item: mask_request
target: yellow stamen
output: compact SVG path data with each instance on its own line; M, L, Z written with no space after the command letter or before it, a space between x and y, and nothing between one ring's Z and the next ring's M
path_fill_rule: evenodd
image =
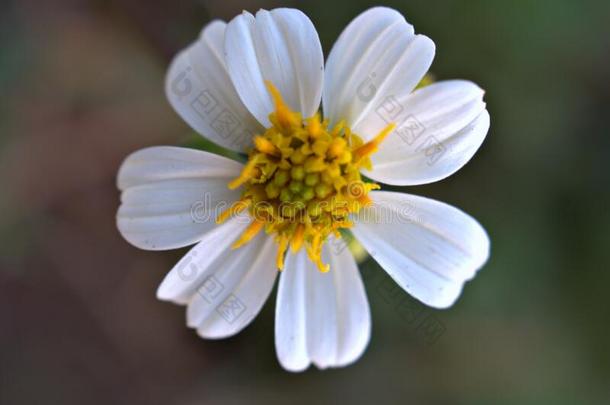
M307 250L308 256L312 262L316 264L320 272L324 273L330 271L330 265L323 263L321 258L322 248L322 239L320 233L316 233L313 237L311 245Z
M263 137L259 135L254 137L254 142L256 149L263 153L270 155L277 156L280 152L278 148L270 141Z
M243 211L251 205L252 199L243 199L234 203L227 209L220 214L216 219L216 223L220 224L224 222L229 218L238 214Z
M364 207L369 207L373 203L371 198L367 195L363 195L363 196L359 198L358 202Z
M318 270L322 273L327 273L330 269L330 265L328 264L324 264L322 261L320 256L318 256L318 258L315 262L316 266L317 264Z
M317 113L304 120L300 113L292 111L282 98L280 92L269 82L265 82L275 106L275 111L269 115L270 127L253 138L254 147L249 151L248 162L238 177L228 184L231 189L244 186L241 203L233 205L219 216L217 221L222 222L247 208L250 215L254 220L234 244L233 249L243 245L264 228L267 233L274 234L278 247L276 262L278 269L283 269L285 256L288 248L294 255L304 248L309 258L321 272L329 271L330 266L322 261L323 245L330 236L341 238L340 230L352 227L350 216L373 202L366 194L379 186L363 181L360 172L362 168L371 168L370 156L395 127L392 123L366 143L342 121L332 126Z
M331 134L334 136L338 135L345 127L346 125L345 120L342 120L338 122L332 130Z
M283 127L288 128L295 125L300 125L300 116L298 120L297 120L294 113L290 109L284 101L278 89L269 81L265 81L266 86L272 97L274 101L276 110L275 113L278 120L282 125Z
M239 177L231 181L228 185L229 189L235 189L243 184L247 182L252 178L255 177L258 171L256 166L258 162L257 156L248 162L244 167Z
M317 113L312 117L308 119L307 120L307 129L311 137L315 139L319 137L322 133L322 127L319 113Z
M371 140L360 147L354 151L354 156L359 160L363 159L368 157L377 151L379 146L384 139L395 129L396 125L395 123L390 123L377 135Z
M334 158L340 156L345 149L346 145L346 141L342 138L334 138L330 144L328 148L327 153L329 157Z
M236 249L242 246L247 243L255 237L265 225L265 222L261 221L255 219L246 229L242 234L238 240L232 245L232 249Z
M304 236L305 228L304 224L299 224L291 240L290 246L293 253L297 253L300 249L302 245L304 240Z
M288 245L289 239L287 235L282 235L279 239L278 246L278 250L276 260L277 267L280 271L283 270L284 266L284 259L285 253L288 247Z

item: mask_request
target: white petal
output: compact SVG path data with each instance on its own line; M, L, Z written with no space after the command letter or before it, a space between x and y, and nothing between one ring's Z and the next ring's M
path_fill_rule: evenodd
M230 247L246 228L250 222L246 216L238 216L230 219L203 235L199 243L188 252L172 269L166 276L157 291L157 298L163 300L170 301L180 304L187 304L198 289L204 282L211 271L215 270L232 252Z
M199 335L205 338L219 339L236 334L248 325L256 316L271 292L277 273L275 262L276 247L273 239L261 233L246 245L236 250L231 249L231 245L241 234L250 222L248 217L238 216L215 228L204 236L201 241L182 258L167 275L158 289L157 298L187 305L187 323L189 327L196 328Z
M283 367L290 371L303 371L312 361L318 368L339 367L351 363L361 356L369 340L371 326L369 306L362 281L354 259L348 249L333 249L337 244L330 241L325 245L322 259L332 267L329 273L320 273L316 266L309 260L306 253L302 251L295 255L289 254L286 261L286 267L280 278L276 311L276 349L278 358Z
M249 324L259 312L271 292L277 273L275 258L277 246L272 237L261 233L246 245L236 250L226 249L215 262L210 263L206 260L194 261L195 265L202 263L197 269L205 279L192 297L187 310L187 323L189 327L196 328L199 335L205 338L223 338L236 334ZM214 245L201 248L200 254L207 254L210 249L217 250Z
M382 7L376 7L366 11L354 19L343 32L331 50L327 63L323 99L325 115L333 123L344 119L354 129L358 128L359 122L383 100L398 89L408 93L418 84L430 67L435 53L435 44L424 35L415 35L413 28L398 11ZM376 133L364 133L355 131L364 138L369 140Z
M489 254L489 240L485 231L477 221L455 207L433 200L408 194L391 192L370 192L374 204L370 207L361 210L355 218L354 234L371 255L400 286L416 298L426 304L438 308L445 308L451 306L459 296L464 283L474 277L475 273L487 261Z
M484 91L472 82L457 80L436 83L420 89L410 94L403 93L389 96L384 100L362 121L357 130L363 133L378 133L392 121L398 126L381 144L379 151L372 156L373 170L364 172L368 177L383 183L397 185L415 185L433 182L445 178L458 170L470 160L484 140L489 128L490 120L483 101Z
M121 193L121 203L117 215L117 226L123 237L134 246L149 250L163 250L187 246L198 241L202 235L214 226L216 216L239 198L239 191L228 189L227 185L230 180L240 175L242 165L226 158L206 152L176 147L151 147L136 152L127 157L120 168L117 182Z
M290 371L301 371L307 368L310 362L307 346L306 304L307 300L307 292L306 283L308 271L318 271L308 264L306 255L302 253L296 256L288 254L285 265L279 280L276 304L275 325L275 339L276 353L281 366Z
M219 21L213 21L204 28L199 38L174 58L167 73L165 88L170 103L179 115L194 129L203 136L220 145L236 151L243 151L252 144L252 135L261 131L261 126L242 103L228 75L224 59L224 40L226 23Z
M322 90L324 62L323 55L317 32L308 17L298 10L294 9L281 8L270 11L261 10L256 13L256 17L246 11L234 18L228 25L225 38L225 51L227 64L230 76L243 102L264 127L270 126L268 116L275 108L264 81L269 80L281 93L285 101L293 110L302 112L304 118L311 116L318 110Z

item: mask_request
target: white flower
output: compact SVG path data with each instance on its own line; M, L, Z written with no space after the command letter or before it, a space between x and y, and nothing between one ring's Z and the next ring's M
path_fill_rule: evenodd
M400 286L423 303L440 309L453 305L464 285L489 258L489 240L484 230L472 217L444 203L408 194L375 190L377 185L361 180L360 171L374 181L394 185L417 185L441 180L461 168L474 154L485 138L490 121L481 89L469 81L443 81L414 90L429 69L436 51L433 41L416 33L399 12L379 7L363 12L346 28L333 47L325 66L317 32L308 18L295 9L260 10L255 16L245 12L227 24L216 20L205 27L197 40L175 57L167 75L166 92L172 106L198 133L231 150L250 153L247 165L206 152L176 147L152 147L134 153L125 160L117 177L122 202L117 215L118 228L127 241L142 249L163 250L197 244L168 274L156 293L160 299L187 305L187 324L205 338L224 338L238 333L257 315L269 295L280 267L275 326L276 351L281 365L292 372L306 369L311 362L320 368L344 366L361 356L370 338L371 323L368 303L357 265L349 250L340 248L338 230L348 227L360 243ZM323 121L318 113L322 101ZM284 213L284 202L292 207Z

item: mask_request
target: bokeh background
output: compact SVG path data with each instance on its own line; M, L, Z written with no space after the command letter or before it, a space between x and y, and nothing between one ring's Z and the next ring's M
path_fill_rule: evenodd
M400 293L372 260L362 266L373 316L373 338L365 355L352 367L321 372L315 369L297 375L284 372L275 359L273 338L273 298L254 323L238 336L224 341L203 341L184 325L184 308L155 300L155 290L165 274L184 252L143 252L128 245L116 231L114 217L119 202L114 175L126 154L148 145L189 143L194 135L168 105L162 88L165 70L174 54L195 38L202 26L212 18L229 19L241 11L292 5L305 11L317 26L326 55L344 26L374 1L166 1L154 0L96 1L19 1L0 2L0 403L5 404L85 404L320 403L500 404L608 404L610 395L610 1L537 0L386 1L437 43L437 54L432 70L438 79L469 78L484 88L493 126L477 156L457 174L436 184L411 188L407 191L446 201L475 216L488 229L492 242L492 258L450 310L429 310Z

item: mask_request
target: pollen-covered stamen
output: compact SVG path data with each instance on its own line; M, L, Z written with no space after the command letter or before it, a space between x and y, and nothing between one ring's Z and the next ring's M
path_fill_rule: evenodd
M330 266L322 262L322 247L328 236L341 237L339 230L352 226L349 215L372 203L367 192L380 187L373 183L367 183L362 180L359 170L371 167L370 158L383 140L395 128L394 124L389 125L369 142L365 143L342 121L332 127L317 114L304 120L299 113L292 111L284 102L279 91L268 81L267 86L275 104L275 111L268 117L273 125L263 133L254 137L254 147L249 153L249 159L239 177L229 183L229 187L233 189L243 185L244 189L239 207L234 205L220 215L217 221L221 222L247 208L254 221L232 247L236 248L246 243L264 228L267 233L274 234L278 244L277 267L283 270L285 254L289 247L294 254L304 247L309 257L323 273L328 271Z

